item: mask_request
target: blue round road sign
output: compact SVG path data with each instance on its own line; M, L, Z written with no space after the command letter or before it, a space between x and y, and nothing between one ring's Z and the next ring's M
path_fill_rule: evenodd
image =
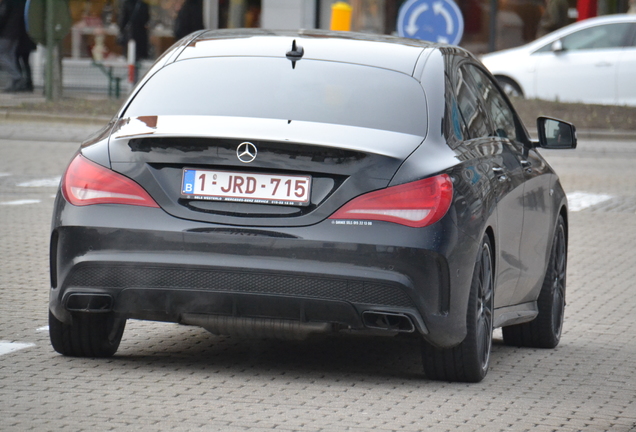
M455 3L451 0L409 0L401 6L398 17L397 28L399 36L455 45L459 43L462 37L464 28L464 21L461 12Z

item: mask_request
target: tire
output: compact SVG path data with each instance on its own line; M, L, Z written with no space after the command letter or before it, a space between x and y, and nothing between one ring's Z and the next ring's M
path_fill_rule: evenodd
M506 77L498 76L496 78L501 87L504 92L508 97L512 97L523 98L524 96L523 92L520 87L515 81L511 79Z
M125 327L126 319L119 319L112 313L103 314L99 313L74 313L72 317L72 323L68 324L61 322L49 310L49 331L51 343L55 351L66 356L103 358L113 356L118 349Z
M424 342L423 347L423 358L424 372L429 379L443 381L480 382L486 376L489 366L492 343L494 298L493 259L491 243L488 236L484 236L475 264L470 291L467 314L467 336L456 348L440 349Z
M564 220L560 215L556 227L549 260L540 294L537 301L538 313L537 317L531 322L515 325L502 328L504 343L512 346L542 348L553 348L557 346L561 338L565 305L567 258L567 245Z

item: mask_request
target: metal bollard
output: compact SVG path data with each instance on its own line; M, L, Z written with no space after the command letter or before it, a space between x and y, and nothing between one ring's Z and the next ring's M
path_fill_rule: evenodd
M340 31L350 31L351 27L351 23L352 7L348 3L344 2L337 2L332 5L332 11L330 29Z
M128 42L127 49L128 76L128 92L131 92L136 82L136 43L134 39L130 39Z

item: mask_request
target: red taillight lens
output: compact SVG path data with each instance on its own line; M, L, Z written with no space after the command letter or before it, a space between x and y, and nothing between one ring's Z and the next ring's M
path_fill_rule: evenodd
M334 219L378 220L392 222L412 227L423 227L435 223L445 215L451 205L453 190L449 175L443 174L437 176L372 192L358 197L347 203L329 218Z
M159 207L146 191L138 184L126 177L90 161L78 154L73 160L67 169L62 182L62 191L66 200L72 204L78 206L97 204L122 204L153 207Z

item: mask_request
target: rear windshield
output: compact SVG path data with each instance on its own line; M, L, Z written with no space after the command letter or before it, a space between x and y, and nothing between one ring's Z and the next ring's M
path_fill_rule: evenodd
M143 87L126 110L126 116L132 117L156 115L200 115L249 117L338 124L386 130L426 136L426 102L422 88L414 78L397 72L371 67L323 61L300 60L293 70L291 61L279 58L224 57L191 59L176 62L158 71Z

